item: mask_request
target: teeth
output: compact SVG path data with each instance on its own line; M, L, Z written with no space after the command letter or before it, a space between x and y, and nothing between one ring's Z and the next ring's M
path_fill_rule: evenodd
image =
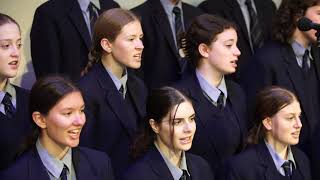
M79 130L73 130L68 132L71 132L69 133L76 134L77 134L81 131Z

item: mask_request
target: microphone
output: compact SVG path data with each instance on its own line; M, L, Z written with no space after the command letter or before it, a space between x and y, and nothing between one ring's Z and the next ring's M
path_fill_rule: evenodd
M314 23L309 19L305 17L303 17L299 19L297 23L297 26L299 30L304 31L308 31L312 29L314 29L318 31L320 31L320 24Z

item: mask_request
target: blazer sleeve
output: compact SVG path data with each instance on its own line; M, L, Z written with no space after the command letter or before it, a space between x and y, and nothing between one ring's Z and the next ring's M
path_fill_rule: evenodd
M59 63L58 62L62 59L60 49L61 48L59 43L58 30L56 23L53 17L50 15L49 10L44 8L40 6L35 13L30 35L31 45L31 51L32 61L34 68L35 73L37 77L43 76L47 74L51 74L59 72Z

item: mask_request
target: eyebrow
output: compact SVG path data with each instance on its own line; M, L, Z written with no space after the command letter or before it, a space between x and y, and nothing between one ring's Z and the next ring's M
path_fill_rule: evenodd
M175 118L172 120L183 120L185 118ZM194 113L187 118L189 118L195 116L195 113Z

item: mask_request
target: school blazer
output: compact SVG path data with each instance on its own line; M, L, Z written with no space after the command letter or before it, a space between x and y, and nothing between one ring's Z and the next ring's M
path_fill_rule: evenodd
M17 98L16 105L16 113L14 117L10 119L2 113L0 111L0 169L6 168L15 159L17 154L20 150L20 146L24 143L25 139L31 132L31 119L28 108L29 104L29 91L25 89L21 88L17 86L14 86L16 93Z
M38 7L35 12L30 34L31 48L31 56L35 74L37 79L50 74L62 74L75 81L79 80L81 72L88 63L88 55L92 42L90 34L82 13L80 6L77 0L51 0L45 2ZM99 14L108 9L119 7L117 3L111 0L99 0L101 9L98 13Z
M299 147L306 153L305 148L307 150L310 139L315 131L317 131L316 127L319 121L319 117L317 117L313 111L313 104L309 100L306 94L304 82L300 75L301 69L297 65L296 57L290 44L286 43L282 43L274 41L264 46L253 56L253 60L241 80L241 85L244 89L248 98L248 104L253 106L255 99L256 93L268 86L275 85L285 88L293 92L299 100L302 112L301 120L303 125L300 136ZM320 83L320 63L319 52L315 47L311 52L314 59L314 66L319 85ZM253 113L254 106L248 107L252 113ZM253 119L253 114L250 114L251 119Z
M220 164L224 161L226 157L222 157L222 152L224 152L226 147L220 145L224 141L223 134L227 131L217 128L216 124L220 123L221 119L222 118L213 106L207 99L204 95L195 73L194 71L193 73L186 77L178 83L174 85L175 87L183 92L192 100L196 115L196 120L197 128L193 142L190 152L199 155L208 161L214 171L216 171ZM244 144L243 143L247 133L247 115L246 102L244 93L238 84L226 79L226 83L228 94L228 99L230 100L231 106L233 110L236 117L241 136L242 137L234 137L240 140L239 144ZM242 150L242 146L240 145L235 152L239 152ZM231 128L226 130L232 132L235 129Z
M80 144L91 148L106 152L111 158L116 175L120 174L122 170L126 169L129 163L129 147L135 135L139 123L134 118L129 116L125 111L125 102L113 82L102 63L97 63L91 70L91 71L80 80L79 84L84 96L86 106L85 110L87 121L82 131ZM139 120L145 116L145 104L147 93L146 88L141 80L134 76L128 68L127 95L125 96L131 96L133 107L136 111Z
M132 165L124 174L122 180L174 180L169 169L166 164L159 151L153 146L143 157ZM191 180L215 180L212 173L210 167L206 161L199 156L188 153L186 153L186 158L188 170L191 176Z
M264 142L259 144L251 146L243 152L229 159L225 166L225 170L219 172L224 174L217 179L221 180L277 180L276 176L278 172L275 166L272 158ZM299 172L304 178L300 180L311 180L310 169L309 161L305 154L297 148L291 145L291 149L295 160L296 166L295 171L299 171Z
M143 42L144 44L144 49L142 55L142 64L139 72L149 89L157 88L174 83L181 79L184 73L189 70L189 64L186 62L183 67L178 61L185 60L180 58L180 56L177 50L168 18L160 0L147 0L147 1L131 10L141 17L141 23L144 34ZM182 6L184 26L186 30L194 17L202 14L201 10L182 1Z
M104 153L90 149L82 147L72 148L72 160L74 167L76 175L77 180L114 180L112 167L111 162L108 156ZM5 170L0 173L0 180L20 180L22 179L27 180L50 180L49 176L45 167L42 162L38 153L35 146L33 148L25 153L11 166Z

